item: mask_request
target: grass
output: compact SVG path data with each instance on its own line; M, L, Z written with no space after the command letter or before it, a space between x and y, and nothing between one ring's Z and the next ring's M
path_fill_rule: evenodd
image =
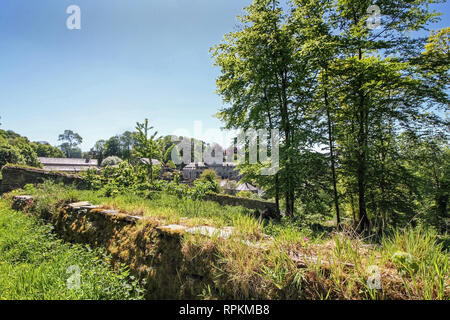
M124 266L115 271L111 270L108 265L108 257L100 250L92 250L88 247L65 243L55 238L50 225L44 224L33 217L27 216L22 213L11 210L5 202L1 200L0 205L0 300L46 300L93 299L97 300L126 299L140 299L144 295L137 281L130 277L128 271Z
M152 217L164 223L177 223L187 225L231 226L235 228L235 236L226 240L196 236L185 236L182 250L188 255L209 254L213 262L212 275L215 285L207 284L201 297L207 299L223 298L242 299L434 299L449 300L450 282L448 265L449 253L437 239L437 234L432 230L420 228L400 230L384 237L380 244L370 243L353 233L337 232L318 235L294 222L284 219L280 222L261 222L250 214L250 210L239 207L222 206L214 202L188 200L165 194L153 194L152 199L144 199L132 194L119 195L113 198L105 198L97 192L77 190L47 183L37 188L29 186L24 190L8 194L30 194L37 198L34 210L52 210L62 203L81 201L89 201L94 204L100 204L131 214L137 214ZM381 285L377 289L372 284Z
M176 196L164 193L152 193L150 199L134 194L120 194L113 197L105 197L100 192L77 189L54 184L49 181L35 188L29 184L24 190L20 190L10 193L10 196L17 194L28 194L39 198L37 210L47 210L63 202L88 201L93 204L100 204L106 208L116 209L126 213L154 218L164 224L179 224L190 226L206 225L221 228L219 227L231 226L235 228L236 232L249 239L259 239L265 234L282 239L288 239L292 241L300 241L311 234L309 231L301 230L295 225L284 219L280 222L268 222L262 223L251 217L251 210L247 208L221 205L215 202L189 199L181 199Z

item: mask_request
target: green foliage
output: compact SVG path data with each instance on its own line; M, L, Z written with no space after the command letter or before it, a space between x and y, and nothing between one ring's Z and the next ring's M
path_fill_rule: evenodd
M202 172L202 173L199 178L199 181L204 183L203 184L211 191L217 193L221 192L221 189L218 182L219 181L219 177L214 169L207 169ZM196 183L200 185L196 180L195 184Z
M81 149L76 147L81 144L83 140L81 136L77 133L76 133L71 130L65 130L64 133L59 135L58 140L62 142L62 143L59 147L64 154L69 158L81 158L82 154Z
M426 219L446 232L448 224L448 198L447 165L443 159L448 149L448 120L441 118L450 105L448 93L449 49L448 28L432 32L428 40L408 34L427 28L428 24L437 21L438 14L430 11L428 4L438 2L425 0L413 1L396 0L376 4L382 7L382 22L379 29L371 28L367 10L373 1L354 1L297 0L284 4L269 0L254 0L240 17L240 27L225 36L223 41L212 49L214 63L222 70L216 82L218 91L226 105L217 115L225 124L225 128L242 129L278 129L280 133L280 170L274 176L261 176L260 171L266 164L241 165L240 169L248 181L265 188L266 194L284 205L286 215L329 215L334 206L338 222L340 207L344 218L351 217L360 230L381 232L392 226L404 225L412 220ZM422 148L403 149L403 134L411 130L423 139ZM317 152L317 146L323 147L326 152ZM422 165L424 174L419 174L418 167ZM441 143L432 142L439 135ZM247 146L238 146L248 152ZM421 151L411 157L415 150Z
M8 144L2 144L4 145L0 145L0 167L2 167L6 164L8 163L15 164L24 164L24 159L17 148Z
M36 153L38 157L62 158L65 158L66 156L61 150L48 144L40 143L32 143L32 146Z
M448 286L449 262L448 251L443 248L443 244L437 241L437 235L435 231L429 228L418 227L414 229L410 228L403 230L397 230L391 235L385 237L382 242L383 252L383 258L392 262L397 267L399 272L402 276L405 285L411 298L420 293L420 299L445 299L446 295L448 300Z
M32 145L29 140L17 134L12 131L6 131L0 130L0 168L7 163L40 167L40 164L37 158L37 155Z
M144 123L137 123L136 126L137 133L136 134L136 145L135 149L137 157L144 159L148 159L148 162L145 166L147 170L150 177L150 182L153 182L153 170L152 159L162 160L162 157L160 145L160 142L155 139L158 133L157 131L150 135L150 131L154 129L149 124L148 119L145 119Z
M176 167L175 163L171 160L167 161L166 165L171 169L176 169Z
M418 271L419 267L417 259L410 254L405 252L396 252L392 257L392 261L397 267L400 273L400 274L404 275L405 273L414 274Z
M17 300L25 299L34 300L61 300L72 299L79 300L86 299L101 300L124 299L143 299L143 291L138 281L131 277L127 268L123 266L114 271L109 268L109 257L100 250L95 250L81 245L67 244L55 238L50 225L44 225L36 219L5 208L6 204L3 201L0 205L0 263L0 299ZM80 287L70 289L67 284L73 274L70 270L70 266L76 266L80 272Z
M101 167L112 166L116 166L123 162L123 160L116 156L110 156L106 158L101 162Z
M134 193L123 193L107 199L101 192L77 190L48 183L36 187L27 185L26 190L6 195L4 199L9 199L14 194L30 194L34 196L33 212L46 212L53 210L61 203L84 200L96 204L100 204L123 211L151 217L165 224L181 224L191 226L205 225L219 227L234 226L234 236L226 239L190 236L185 237L182 245L185 253L192 246L194 255L212 249L217 258L212 265L216 286L234 298L279 298L376 299L448 299L448 254L436 240L437 235L433 230L422 228L399 230L395 233L386 235L380 245L365 244L362 239L335 232L325 234L308 229L303 220L294 221L285 217L278 221L261 222L250 214L250 210L239 207L222 206L216 203L185 196L184 192L193 192L186 189L181 196L169 194L169 185L172 190L190 188L184 185L168 184L166 191L151 194L146 198ZM378 266L383 275L382 280L383 290L375 291L367 287L369 271L372 266ZM292 260L293 254L306 264L299 269L297 263ZM396 252L405 252L398 259L394 256ZM414 257L409 264L408 255ZM271 236L270 242L263 233Z
M236 197L245 198L251 199L260 200L260 197L256 194L250 191L240 191L236 193Z

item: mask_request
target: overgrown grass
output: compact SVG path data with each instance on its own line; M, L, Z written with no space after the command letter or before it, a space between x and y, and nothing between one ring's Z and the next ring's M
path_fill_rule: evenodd
M51 226L44 224L37 219L9 209L4 201L0 201L0 299L5 300L15 299L40 300L93 299L97 300L110 299L141 299L144 295L137 280L133 279L124 265L117 271L110 270L107 256L98 249L94 251L84 246L64 243L53 236ZM76 274L80 274L79 283Z
M444 249L442 243L437 242L437 235L435 231L421 228L414 229L396 230L392 236L383 240L383 258L386 263L392 263L398 270L402 277L409 298L434 299L448 299L449 281L449 256L444 254Z
M427 299L449 299L450 285L448 265L449 253L437 239L436 233L432 230L420 228L401 230L387 236L378 244L369 243L354 233L340 232L317 234L297 223L284 219L280 222L262 222L250 215L250 210L239 207L222 206L213 202L180 198L162 193L154 193L149 200L134 195L124 194L108 199L96 192L76 190L47 183L37 188L31 187L15 193L31 194L36 197L35 210L51 210L62 203L78 201L89 201L94 204L100 204L129 213L153 217L164 223L177 223L189 225L231 226L235 228L235 236L227 240L194 236L185 237L183 249L188 255L208 251L216 258L213 268L215 289L208 284L205 288L202 298L276 299Z
M9 198L16 194L27 194L35 196L38 200L35 205L37 210L45 211L62 203L82 201L88 201L94 204L100 204L105 207L112 208L131 214L151 217L167 224L181 224L189 226L207 225L217 227L232 226L236 228L237 233L249 238L259 238L264 233L275 237L286 238L299 241L309 234L299 230L298 226L284 220L280 222L268 222L262 223L251 216L251 210L242 207L224 206L214 202L181 198L162 192L151 193L150 199L134 194L120 194L113 197L104 197L101 192L96 191L78 190L74 188L57 185L49 181L36 188L28 184L24 190L18 190L9 194Z

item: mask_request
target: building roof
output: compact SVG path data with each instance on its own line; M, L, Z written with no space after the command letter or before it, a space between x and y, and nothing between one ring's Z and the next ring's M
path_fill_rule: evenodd
M204 162L192 162L188 164L183 168L188 169L204 168L213 167L236 167L236 164L232 162L226 162L217 164L217 163L212 164L208 164Z
M236 189L238 191L258 191L258 188L254 187L254 186L248 183L241 183L243 184L239 184Z
M45 167L45 165L58 166L98 166L98 160L96 159L71 158L56 158L38 157L38 159Z
M190 163L184 167L184 169L188 169L203 168L207 168L208 166L203 162L192 162Z
M38 159L42 164L44 170L53 171L59 171L74 172L83 171L87 170L91 168L98 168L98 159L67 158L56 158L38 157Z

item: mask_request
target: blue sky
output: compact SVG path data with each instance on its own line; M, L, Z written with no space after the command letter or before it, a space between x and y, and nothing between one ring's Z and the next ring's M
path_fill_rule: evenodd
M38 0L0 0L0 115L3 129L11 129L35 141L48 141L56 146L58 134L70 128L84 137L83 150L88 151L97 140L119 134L126 130L133 130L136 122L148 117L161 134L171 134L182 128L198 138L208 139L208 134L200 136L194 133L194 121L202 121L204 131L209 128L219 128L222 124L212 116L222 107L221 98L215 94L215 79L220 71L212 65L209 48L220 42L226 32L232 31L237 22L236 17L252 0ZM66 8L73 3L81 8L81 30L67 30L66 25ZM445 3L436 7L443 13L442 21L434 28L450 26L450 10Z

